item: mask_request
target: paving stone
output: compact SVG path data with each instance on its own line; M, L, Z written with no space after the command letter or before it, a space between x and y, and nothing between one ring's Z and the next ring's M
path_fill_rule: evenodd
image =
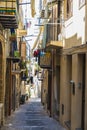
M58 122L52 118L48 116L46 112L44 111L43 107L40 102L40 99L31 99L31 100L23 105L21 105L19 109L14 112L6 121L5 125L0 129L3 130L66 130L58 123L60 122Z

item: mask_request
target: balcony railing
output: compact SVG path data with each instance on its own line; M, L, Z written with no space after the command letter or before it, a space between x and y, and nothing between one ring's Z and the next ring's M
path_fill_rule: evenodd
M18 62L20 59L20 51L18 50L17 43L16 35L14 34L9 37L10 43L10 50L9 59L11 59L15 61L17 59Z
M16 16L17 10L17 5L16 0L11 1L13 0L6 1L0 0L0 22L4 28L17 28L18 27L17 14Z

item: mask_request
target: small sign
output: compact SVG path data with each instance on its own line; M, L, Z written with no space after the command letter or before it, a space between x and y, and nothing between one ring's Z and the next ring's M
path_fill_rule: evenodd
M27 30L18 29L17 32L18 37L25 36L27 35Z
M46 52L46 53L43 54L45 55L40 55L39 58L39 64L41 68L51 68L52 62L52 57L50 52Z

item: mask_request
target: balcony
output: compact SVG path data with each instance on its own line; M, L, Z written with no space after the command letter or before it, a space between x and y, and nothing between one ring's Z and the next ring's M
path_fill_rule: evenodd
M7 57L8 62L9 61L13 61L13 63L19 62L21 59L20 57L12 57L11 56Z
M15 28L15 29L18 28L18 24L17 17L16 12L17 14L17 5L16 0L12 1L13 0L6 1L0 0L0 22L2 25L4 29Z
M59 49L63 48L63 44L62 41L50 41L50 42L46 44L46 48L50 48L51 49L52 48Z
M15 15L10 15L4 14L0 14L0 22L2 25L4 29L15 28L15 29L18 28L17 16Z
M20 52L17 47L17 44L16 37L17 36L13 35L9 37L11 43L10 46L10 50L9 57L6 59L11 60L15 63L15 62L19 62L21 58L20 57Z

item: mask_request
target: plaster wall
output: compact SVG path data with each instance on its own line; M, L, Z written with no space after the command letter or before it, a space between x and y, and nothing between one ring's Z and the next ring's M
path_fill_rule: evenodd
M64 35L63 33L64 43L64 47L67 48L68 46L68 44L70 48L71 47L74 45L74 46L78 45L85 44L85 23L86 19L85 14L86 5L84 4L85 5L80 8L79 6L79 2L80 1L76 0L74 1L73 2L73 13L72 17L68 18L70 19L65 20L65 22L63 26L64 31L63 29L63 31ZM70 41L69 45L66 41L66 40L71 39L72 39L73 36L73 39L76 34L76 38ZM81 42L78 43L77 41L79 41L77 40L81 39Z
M85 126L84 124L85 130L87 129L87 66L85 72L86 70L86 76L85 83L86 81L85 86ZM87 52L86 54L86 60L87 58ZM87 65L87 59L86 61L86 67Z

